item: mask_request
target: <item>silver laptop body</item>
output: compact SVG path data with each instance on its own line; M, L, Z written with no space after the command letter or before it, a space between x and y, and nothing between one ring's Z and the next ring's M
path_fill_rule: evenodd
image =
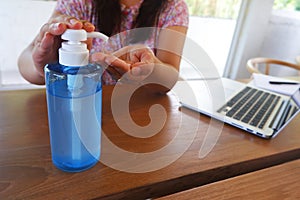
M292 96L288 96L282 95L261 89L249 84L245 84L232 80L224 78L219 79L199 80L178 81L173 90L178 95L181 105L185 107L222 121L260 137L269 139L275 137L299 112L299 106ZM296 97L300 95L299 91L297 91Z

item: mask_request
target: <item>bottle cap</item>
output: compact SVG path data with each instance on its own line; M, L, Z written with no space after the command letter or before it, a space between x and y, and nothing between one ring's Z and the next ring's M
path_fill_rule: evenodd
M70 66L70 67L75 66L84 66L88 64L89 60L89 52L87 46L83 41L86 41L88 37L89 38L101 38L102 40L107 41L108 37L103 34L99 32L93 32L89 33L82 29L78 30L68 29L62 34L61 38L66 41L64 42L63 42L61 47L59 50L59 62L61 65Z

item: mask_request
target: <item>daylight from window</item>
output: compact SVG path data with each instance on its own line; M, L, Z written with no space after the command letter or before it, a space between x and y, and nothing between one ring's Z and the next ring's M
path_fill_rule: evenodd
M0 87L4 87L8 85L20 85L29 84L19 75L17 64L17 59L22 50L31 42L41 26L49 17L52 12L55 5L55 1L31 0L23 0L21 5L19 1L3 1L1 5L0 14L0 22L3 24L11 24L6 31L1 32L0 40L1 44L0 67ZM238 16L240 7L242 0L186 0L190 14L190 25L187 36L202 47L211 58L218 70L220 75L222 76L230 47ZM293 11L300 10L300 0L274 0L274 9L289 10ZM195 74L191 66L183 64L181 74L186 78L194 78Z

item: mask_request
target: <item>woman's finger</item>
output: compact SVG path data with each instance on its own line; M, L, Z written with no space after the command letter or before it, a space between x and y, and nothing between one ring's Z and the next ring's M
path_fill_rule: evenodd
M135 60L137 64L138 62L145 63L154 63L155 61L155 56L153 52L150 48L146 47L148 48L143 47L145 48L140 48L132 50L130 53L130 60Z
M56 23L52 24L46 23L48 24L44 24L40 30L40 32L36 38L34 42L35 44L35 46L40 46L38 47L44 46L43 41L47 41L45 38L46 34L51 34L54 38L54 36L58 36L62 34L66 29L66 25L65 25L61 23ZM48 42L47 45L48 47Z
M92 32L95 31L95 26L91 23L88 21L83 20L81 21L83 25L83 27L82 28L88 32Z
M54 37L51 33L47 32L46 34L45 32L45 35L41 42L40 47L46 50L53 48L54 40L55 35Z
M134 63L136 64L132 65L131 74L134 76L149 76L152 72L155 66L155 63L145 63L141 62L139 63Z
M118 69L118 70L122 70L122 71L126 72L130 70L131 64L130 64L119 58L113 55L109 54L99 53L94 53L91 58L93 62L98 62L103 63L103 62L107 64L108 66L112 66Z
M83 25L83 23L78 19L74 17L66 15L58 15L58 17L54 19L56 21L54 22L59 22L64 24L68 27L66 28L75 29L82 29Z

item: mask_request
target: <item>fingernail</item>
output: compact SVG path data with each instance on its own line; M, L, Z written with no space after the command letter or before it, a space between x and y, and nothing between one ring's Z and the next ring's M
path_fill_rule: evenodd
M88 27L94 27L94 25L92 23L88 22L84 22L84 25Z
M74 25L78 23L79 23L79 21L75 19L71 19L70 22L73 26Z
M61 24L62 23L55 23L50 25L52 26L50 28L55 30L59 29L59 28Z
M47 37L51 35L51 33L47 32L45 33L45 37Z

